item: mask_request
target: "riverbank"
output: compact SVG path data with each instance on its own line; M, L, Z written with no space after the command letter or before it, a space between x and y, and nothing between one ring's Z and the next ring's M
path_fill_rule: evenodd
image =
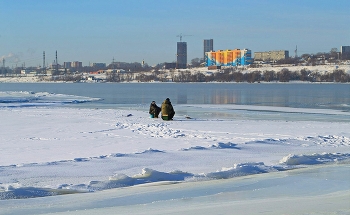
M262 65L256 68L245 67L237 68L242 74L251 73L258 71L262 73L266 71L271 71L276 73L281 71L282 69L286 69L291 72L299 72L302 70L309 71L310 74L319 73L317 74L323 75L334 72L336 70L341 70L345 72L345 74L350 74L350 65L329 65L307 66L300 66L278 65L270 66L272 65ZM74 82L72 81L67 81L61 80L62 78L57 78L53 81L51 76L20 75L12 76L0 76L0 83L18 83L59 82ZM222 72L221 70L210 70L206 67L202 67L198 68L194 68L174 70L160 70L161 76L170 78L164 80L171 81L172 75L176 74L178 77L181 73L185 73L189 72L189 74L193 75L201 73L205 76L208 76ZM104 73L99 74L83 74L84 79L83 82L93 83L100 82L106 82L108 74ZM146 75L152 75L152 72L141 72L139 73L128 73L120 74L122 78L122 76L130 76L135 77L141 74ZM121 80L121 82L140 82L140 80L127 81L128 79L124 80L126 81ZM156 81L144 81L147 82L158 82ZM307 83L310 81L302 81ZM185 82L190 82L186 80Z

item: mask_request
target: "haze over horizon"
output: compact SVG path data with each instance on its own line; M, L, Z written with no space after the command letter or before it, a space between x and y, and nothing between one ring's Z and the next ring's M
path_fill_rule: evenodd
M188 50L188 62L194 58L201 58L203 54L203 39L214 39L214 50L224 49L246 48L251 49L253 53L259 51L282 50L289 50L290 56L294 56L295 47L298 46L298 55L306 53L329 52L333 47L339 49L343 45L350 45L350 29L347 22L350 18L350 0L340 0L332 2L311 0L307 1L296 0L290 1L267 0L263 1L255 0L241 1L219 0L212 3L197 0L181 1L166 0L162 1L150 0L140 1L134 0L124 1L70 0L52 1L48 2L43 0L11 1L0 0L0 18L3 24L0 33L0 60L5 59L6 67L19 66L25 63L26 66L38 66L43 64L43 50L46 55L46 64L51 64L55 59L55 52L58 51L58 63L62 64L67 61L81 61L85 67L91 63L111 63L113 59L120 62L140 62L144 60L147 64L152 65L159 63L176 61L176 45L180 34L189 36L183 36L182 41L187 42Z

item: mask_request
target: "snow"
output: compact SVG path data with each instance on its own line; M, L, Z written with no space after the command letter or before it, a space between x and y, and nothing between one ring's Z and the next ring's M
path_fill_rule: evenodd
M147 111L111 109L87 109L66 107L56 105L75 101L87 102L90 98L72 97L61 95L51 96L44 93L44 102L36 97L29 107L20 102L21 97L14 93L9 96L16 99L0 107L0 199L1 214L91 214L102 213L113 214L117 212L123 214L176 214L180 213L213 214L217 213L228 214L234 210L239 214L280 214L284 213L293 214L307 213L312 214L350 214L350 181L349 183L350 137L349 121L341 122L322 122L304 119L296 121L189 118L177 114L172 122L148 117ZM292 112L302 114L323 114L336 115L348 118L349 112L330 110L228 105L179 105L174 108L200 107L215 111L220 110L229 111L242 110ZM291 203L300 207L290 207Z
M345 64L346 65L341 65L329 64L327 65L307 66L299 66L281 65L277 65L273 66L269 65L263 65L262 67L256 68L249 68L245 71L253 72L251 71L273 71L278 72L282 70L284 68L288 69L289 71L296 72L303 70L303 69L308 71L321 73L322 74L329 72L331 72L337 69L343 70L347 73L349 73L350 71L350 66Z

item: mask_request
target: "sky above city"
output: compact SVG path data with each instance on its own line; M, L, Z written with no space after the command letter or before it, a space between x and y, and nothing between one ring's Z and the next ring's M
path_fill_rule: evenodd
M26 66L43 66L43 53L45 50L46 65L53 64L56 50L58 54L58 63L74 61L81 61L85 67L92 63L111 63L113 59L117 62L140 62L144 61L149 65L160 63L176 61L176 43L180 41L178 35L182 35L182 41L187 42L188 56L188 62L195 58L203 58L203 39L214 39L214 50L239 49L249 48L253 53L258 51L289 50L290 56L294 56L296 47L298 55L309 53L328 52L333 48L340 50L341 45L350 45L350 0L327 1L319 0L295 0L291 1L271 0L248 0L244 1L232 0L217 0L213 1L193 0L93 0L61 0L57 1L35 0L22 0L16 1L0 0L0 18L1 22L0 37L0 51L1 67L5 58L5 67Z

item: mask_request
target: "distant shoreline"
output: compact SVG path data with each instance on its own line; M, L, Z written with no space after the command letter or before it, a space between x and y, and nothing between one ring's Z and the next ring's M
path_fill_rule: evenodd
M99 74L91 74L87 73L83 75L85 79L84 80L75 82L70 80L65 81L63 80L50 80L53 78L50 76L38 76L31 74L25 75L14 75L0 76L0 83L251 83L246 80L236 81L222 81L210 80L206 82L204 81L181 81L177 80L173 81L172 80L166 81L156 81L152 80L148 81L141 81L137 80L127 81L107 81L107 73ZM263 66L255 68L241 68L235 71L241 73L245 75L254 73L259 71L262 76L264 72L273 72L277 73L283 71L281 70L286 69L291 72L299 72L303 70L309 71L310 74L319 74L319 76L324 75L330 74L336 70L343 70L345 75L350 76L350 65L329 65L307 66L287 66L279 65L277 66ZM162 74L160 75L170 77L174 74L179 74L189 72L189 74L194 75L201 73L205 76L221 73L226 70L210 70L206 67L200 67L196 68L172 70L161 70ZM327 81L330 79L318 80L318 79L313 81L307 80L303 81L297 80L293 80L281 81L274 79L275 80L266 81L262 80L258 81L256 79L253 83L343 83L350 83L347 81L343 82L333 81ZM147 72L143 73L131 73L135 75L144 74L148 74Z
M177 84L181 83L194 84L350 84L350 82L321 82L299 81L293 81L285 82L273 81L269 82L263 81L251 83L245 82L238 82L234 81L230 82L220 82L216 81L210 82L153 82L155 81L147 82L140 82L136 81L128 82L127 81L123 82L87 82L89 81L83 82L59 81L51 81L29 80L25 80L23 81L19 79L17 80L1 80L4 78L0 77L0 83L7 84L20 84L20 83L24 84L28 83L29 84L41 84L45 83L54 84L60 84L64 83L69 84L79 84L83 83L90 84L102 84L100 83L107 84Z

